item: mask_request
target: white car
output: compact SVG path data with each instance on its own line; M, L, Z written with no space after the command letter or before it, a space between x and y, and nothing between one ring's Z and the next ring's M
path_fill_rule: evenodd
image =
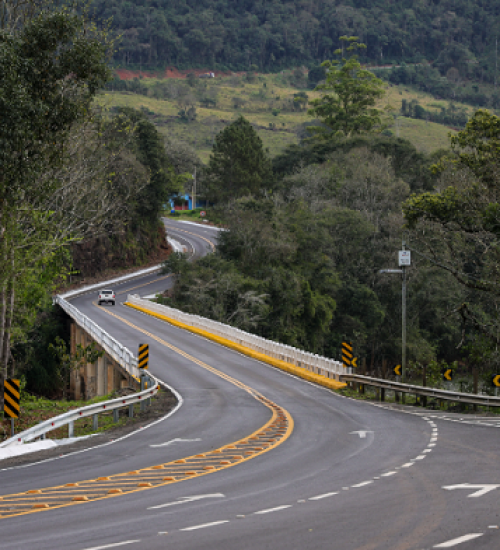
M114 306L115 304L115 295L114 291L110 290L102 290L99 292L98 299L98 305L102 305L100 304L104 302L109 303Z

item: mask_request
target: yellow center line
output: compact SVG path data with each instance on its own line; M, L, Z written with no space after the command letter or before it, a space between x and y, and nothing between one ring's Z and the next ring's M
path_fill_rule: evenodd
M163 277L159 277L150 282L144 283L116 293L118 295L125 294L133 290L135 290L159 281L161 281L170 277L174 274L170 274Z

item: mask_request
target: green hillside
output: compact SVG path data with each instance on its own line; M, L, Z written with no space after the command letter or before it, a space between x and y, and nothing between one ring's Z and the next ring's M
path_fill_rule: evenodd
M137 86L141 93L126 91L107 91L99 96L99 103L109 108L126 106L144 110L162 133L193 146L203 161L207 162L215 135L225 126L242 114L252 123L272 156L278 154L289 144L298 143L306 125L311 122L306 106L295 101L297 94L306 95L309 100L317 97L318 93L293 85L297 77L296 72L286 71L279 75L240 76L236 75L211 79L169 79L147 78L130 82L131 87ZM448 134L454 130L440 124L400 116L395 120L392 115L386 118L388 129L393 135L408 139L421 151L430 152L449 145ZM412 91L401 86L388 85L381 107L388 105L395 114L400 110L402 100L417 102L428 111L436 111L446 106L447 102L437 102L428 94ZM457 107L467 109L470 114L473 110L458 103Z

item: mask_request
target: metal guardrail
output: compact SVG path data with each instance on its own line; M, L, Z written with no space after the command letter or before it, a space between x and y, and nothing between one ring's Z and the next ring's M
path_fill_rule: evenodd
M81 326L102 348L126 370L135 377L139 377L140 373L137 364L137 359L128 349L111 336L98 325L61 296L57 295L53 302L65 310L67 314L73 318L77 324Z
M7 447L11 445L26 443L40 437L44 438L46 433L63 426L68 425L68 437L73 437L74 429L74 422L79 419L91 416L94 416L94 429L98 429L98 424L97 417L99 413L114 411L114 420L118 421L117 414L119 409L125 407L133 407L134 403L144 402L158 393L159 387L158 379L149 374L147 375L154 380L154 387L149 388L133 395L118 398L104 402L100 402L67 412L42 422L0 443L0 448ZM133 409L129 409L129 416L133 416Z
M433 397L442 400L486 406L500 407L500 397L491 396L476 394L471 394L438 389L430 387L412 385L389 380L369 377L361 375L351 374L344 374L340 376L342 382L357 382L362 384L400 392L413 394L428 397Z
M140 378L141 372L137 365L137 358L124 346L65 299L73 297L119 282L130 280L159 270L161 266L154 267L100 283L84 287L55 296L53 302L58 305L71 317L116 361L129 373L136 378ZM114 411L115 420L118 420L117 415L119 409L125 407L131 407L138 402L144 402L158 392L159 384L158 380L148 373L149 377L154 380L154 387L129 396L94 404L71 411L42 422L0 443L0 448L15 444L19 444L34 440L40 437L44 438L46 433L68 424L68 436L73 437L74 420L90 416L94 416L94 430L98 427L98 414L107 411ZM129 408L129 416L133 410Z

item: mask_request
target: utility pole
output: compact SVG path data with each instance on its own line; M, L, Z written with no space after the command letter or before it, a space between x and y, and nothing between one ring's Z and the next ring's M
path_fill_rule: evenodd
M193 182L192 201L192 209L193 211L196 207L196 165L195 168L193 178Z

